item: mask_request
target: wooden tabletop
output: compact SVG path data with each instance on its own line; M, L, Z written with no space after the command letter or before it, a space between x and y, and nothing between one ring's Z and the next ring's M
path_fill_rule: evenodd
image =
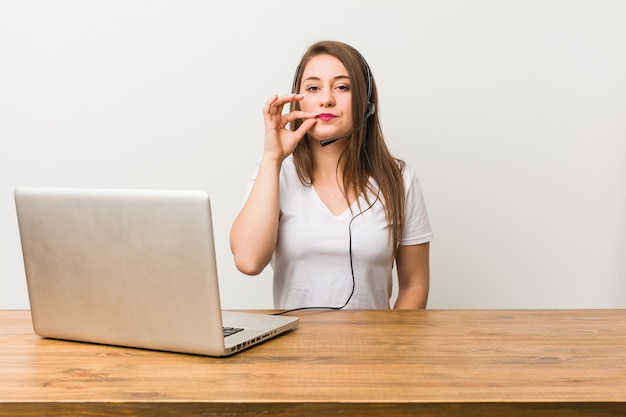
M400 416L583 416L626 416L626 310L478 310L356 311L299 311L300 323L298 329L226 359L43 339L33 334L29 311L0 311L0 416L70 415L81 416L284 416L363 415Z

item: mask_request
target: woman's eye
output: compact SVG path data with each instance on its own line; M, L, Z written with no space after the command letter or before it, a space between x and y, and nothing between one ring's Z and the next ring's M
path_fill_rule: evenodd
M320 89L316 86L307 86L305 90L309 92L314 92L319 90Z
M350 91L350 86L348 85L338 85L336 88L340 91Z

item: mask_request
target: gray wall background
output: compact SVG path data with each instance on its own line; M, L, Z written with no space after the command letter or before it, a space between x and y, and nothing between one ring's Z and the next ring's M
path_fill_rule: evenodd
M429 308L626 308L626 3L622 1L543 0L539 1L474 0L413 1L321 0L314 3L283 1L58 1L0 1L0 309L29 308L12 193L16 186L41 186L204 189L212 195L221 289L224 308L271 308L271 274L269 268L259 277L243 277L234 268L228 244L229 228L242 202L244 187L262 150L263 130L261 107L270 95L288 93L297 61L310 43L323 39L343 40L357 47L368 60L378 85L381 101L379 112L390 148L416 170L422 182L436 238L432 245L432 284Z

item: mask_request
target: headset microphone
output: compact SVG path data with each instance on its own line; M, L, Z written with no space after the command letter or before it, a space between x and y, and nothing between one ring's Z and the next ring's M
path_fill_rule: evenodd
M341 139L346 138L350 136L362 128L365 123L369 117L373 115L375 111L375 105L369 101L368 106L368 110L365 116L357 128L348 133L348 134L333 138L320 141L320 145L323 147L327 146Z

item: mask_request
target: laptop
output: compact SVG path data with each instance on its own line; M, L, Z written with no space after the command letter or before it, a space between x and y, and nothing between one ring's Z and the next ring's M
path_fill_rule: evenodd
M299 324L296 317L221 310L209 194L202 191L44 188L16 188L14 195L34 331L41 337L212 356L228 356L294 328Z

